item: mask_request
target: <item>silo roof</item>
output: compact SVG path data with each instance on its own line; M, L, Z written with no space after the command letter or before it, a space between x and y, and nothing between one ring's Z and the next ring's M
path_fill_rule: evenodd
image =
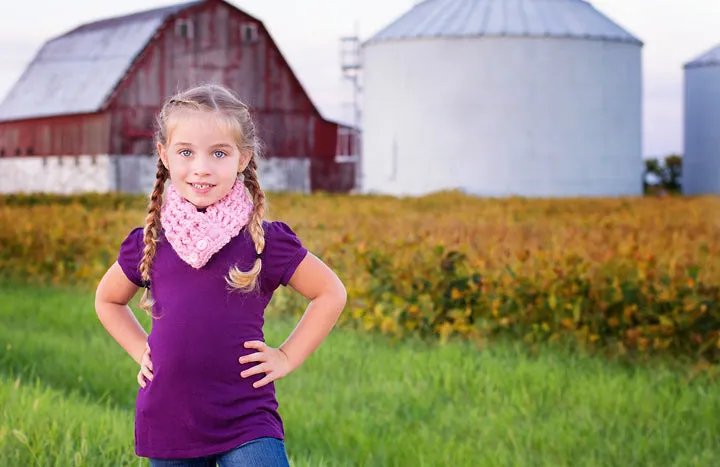
M633 43L642 45L641 41L598 11L589 3L583 0L426 0L417 4L413 8L369 39L367 43L419 38L494 36L524 36L580 38Z
M698 57L684 65L684 68L695 68L707 66L720 65L720 44L712 49L704 53Z

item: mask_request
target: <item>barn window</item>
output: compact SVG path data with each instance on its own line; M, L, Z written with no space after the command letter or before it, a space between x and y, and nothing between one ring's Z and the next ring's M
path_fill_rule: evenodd
M5 149L3 148L1 149L0 150L0 157L5 157Z
M186 38L193 38L193 29L192 24L189 20L185 19L179 19L175 24L175 31L178 36Z
M32 147L28 147L26 150L26 154L29 155L33 155L34 153L33 149Z
M21 150L20 148L16 148L15 154L16 156L20 156L22 151Z
M258 31L257 24L253 23L243 23L241 26L241 39L243 43L253 43L257 42L258 38Z

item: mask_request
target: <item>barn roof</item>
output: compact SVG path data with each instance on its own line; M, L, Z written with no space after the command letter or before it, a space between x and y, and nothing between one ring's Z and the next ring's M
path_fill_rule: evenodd
M0 105L0 120L9 120L94 112L99 111L109 96L126 73L133 61L145 47L166 19L170 16L201 2L200 0L98 21L82 25L67 33L46 42Z

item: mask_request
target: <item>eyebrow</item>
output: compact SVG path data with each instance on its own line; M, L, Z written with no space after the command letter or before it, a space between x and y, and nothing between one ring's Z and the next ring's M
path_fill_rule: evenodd
M209 147L214 148L228 148L232 149L233 147L232 145L225 143L217 143ZM186 146L191 147L195 146L191 143L183 142L178 142L174 143L174 146Z

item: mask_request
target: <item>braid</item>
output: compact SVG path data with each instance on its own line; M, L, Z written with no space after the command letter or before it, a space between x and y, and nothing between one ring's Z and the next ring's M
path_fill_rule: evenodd
M257 175L257 165L254 157L252 157L243 173L245 186L247 187L253 199L254 208L248 224L248 229L255 245L256 251L259 254L263 252L265 245L264 229L262 224L265 212L265 195L260 186ZM229 272L229 276L226 280L231 287L243 291L250 291L255 289L257 285L257 278L262 268L262 262L261 258L257 258L253 266L249 271L245 272L240 271L237 267L233 267Z
M144 244L143 257L141 261L140 268L141 276L144 282L149 285L150 281L150 270L152 262L156 252L158 233L161 227L160 218L160 214L162 206L162 197L164 190L165 183L170 174L163 164L161 159L158 157L156 178L153 190L150 196L150 200L148 204L148 215L146 216L143 240ZM140 300L141 307L149 314L154 302L150 296L148 287L147 286Z
M253 157L243 173L246 187L247 187L253 199L254 209L249 224L249 229L256 247L256 253L263 253L265 245L264 231L262 226L262 222L265 214L265 195L259 184L257 173L257 164Z

